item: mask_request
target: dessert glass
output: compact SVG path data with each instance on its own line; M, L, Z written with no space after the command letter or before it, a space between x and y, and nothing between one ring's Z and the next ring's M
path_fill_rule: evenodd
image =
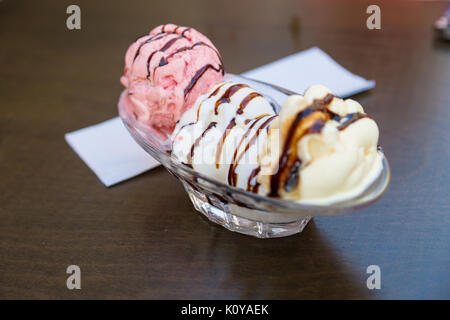
M182 163L170 154L170 140L161 141L150 129L139 122L119 103L119 114L126 127L134 139L143 149L164 166L167 170L181 181L196 210L213 222L233 231L260 238L272 238L288 236L302 231L313 216L322 215L329 215L352 212L370 205L380 198L387 189L390 179L390 170L387 160L383 153L381 174L357 197L329 205L314 205L263 196L235 187L222 183L197 172L190 167ZM296 93L279 87L240 76L227 74L225 80L247 84L262 94L279 110L288 96Z

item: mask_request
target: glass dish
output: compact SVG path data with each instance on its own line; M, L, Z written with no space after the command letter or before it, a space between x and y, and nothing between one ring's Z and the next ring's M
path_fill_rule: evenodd
M169 171L181 181L196 210L203 214L210 220L232 231L260 238L271 238L287 236L301 232L313 216L349 213L370 205L380 198L387 189L390 179L390 170L387 160L383 154L382 163L383 167L380 175L367 187L365 191L355 198L330 205L317 205L307 204L263 196L219 182L197 172L170 155L170 141L161 141L146 127L137 122L119 103L119 114L127 129L138 144ZM288 96L295 93L285 89L258 81L235 75L227 74L224 79L246 84L263 94L275 107L279 111L280 107Z

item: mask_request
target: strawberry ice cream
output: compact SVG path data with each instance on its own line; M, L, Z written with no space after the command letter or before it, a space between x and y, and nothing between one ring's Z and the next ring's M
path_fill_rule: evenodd
M171 24L167 24L156 27L149 34L138 39L128 48L125 58L124 74L120 81L126 87L119 100L137 120L153 129L161 136L165 138L171 134L176 123L184 112L191 107L199 96L208 92L213 87L222 81L224 72L222 61L218 51L207 37L192 28L178 26Z

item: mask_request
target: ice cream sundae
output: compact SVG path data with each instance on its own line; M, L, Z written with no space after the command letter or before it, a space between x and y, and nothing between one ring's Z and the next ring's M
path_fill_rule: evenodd
M120 80L126 88L121 96L120 102L136 120L152 129L162 139L168 138L171 144L171 156L197 172L225 184L267 197L299 202L327 204L352 198L363 192L380 173L382 166L382 156L378 149L378 128L374 120L367 115L360 104L350 99L344 100L337 97L326 87L319 85L311 86L303 95L290 95L278 111L265 95L242 83L223 81L224 70L220 55L210 40L194 29L168 24L156 28L132 44L126 53L124 74Z

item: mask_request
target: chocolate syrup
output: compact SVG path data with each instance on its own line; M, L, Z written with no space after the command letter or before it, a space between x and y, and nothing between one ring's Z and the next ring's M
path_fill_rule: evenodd
M208 64L199 69L191 80L188 86L185 88L184 93L184 95L185 99L187 95L192 89L195 85L199 79L207 70L211 68L217 72L223 72L223 66L219 65L219 68L217 68L210 64Z
M165 37L170 34L162 34L160 33L153 36L150 36L147 40L143 41L139 46L135 54L133 61L134 62L139 55L140 53L141 48L146 44L151 42L154 41L158 40Z
M322 130L326 122L327 121L321 120L315 120L312 125L308 128L306 133L304 134L316 134L321 133Z
M178 131L177 134L172 138L175 139L178 135L185 127L190 126L195 124L195 122L191 122L186 124L185 124L182 126L181 127Z
M211 68L218 72L224 73L224 71L222 59L219 53L215 48L208 44L203 42L198 42L189 47L183 47L178 49L166 57L162 57L157 65L151 73L150 68L151 61L153 57L156 52L164 52L170 48L178 39L186 38L186 33L192 28L187 28L182 31L180 35L170 40L160 49L151 53L147 60L147 79L150 79L150 75L153 74L154 75L157 68L167 65L169 62L169 58L180 52L193 49L198 46L206 46L212 49L216 54L219 59L220 63L217 68L210 64L205 65L200 69L197 72L191 80L189 84L184 91L184 96L185 98L195 85L200 77L209 69ZM179 26L176 26L174 30L171 32L166 33L165 30L166 25L163 25L160 32L155 35L151 36L141 43L136 51L133 62L136 60L140 53L141 48L146 44L163 38L171 34L178 34ZM188 36L189 40L191 38Z
M297 113L296 117L290 125L279 161L279 166L278 170L270 179L270 190L268 196L273 197L279 197L279 189L281 181L284 177L284 189L292 191L298 183L298 174L301 164L301 160L297 158L296 146L296 142L307 133L318 133L321 131L325 122L315 121L312 126L298 137L296 137L296 141L292 141L295 135L296 130L302 120L317 111L325 113L327 118L335 118L336 114L326 108L327 105L333 100L334 96L332 94L328 94L322 99L315 99L312 104L301 111ZM293 145L295 150L291 150Z
M231 98L234 93L235 93L240 89L249 86L242 84L237 84L229 87L217 101L216 100L214 111L215 114L218 115L218 106L224 103L230 103Z
M233 157L231 163L229 167L228 176L228 184L231 185L232 185L233 175L233 167L236 161L237 153L241 146L243 142L250 133L253 128L262 117L261 116L257 118L256 118L252 124L249 127L242 137L233 155Z
M215 162L216 164L216 168L219 169L220 165L219 163L223 147L224 144L227 137L227 136L233 127L236 125L235 118L232 118L232 119L227 126L217 147L216 152Z
M180 36L175 38L174 38L167 42L159 51L164 52L168 49L178 40L184 38L184 36Z
M188 27L189 28L187 28L180 34L184 37L186 35L184 34L190 30L192 29Z
M236 169L239 164L240 159L241 159L248 150L255 142L259 136L260 132L267 126L271 123L271 122L276 116L275 114L264 121L261 126L257 130L255 135L251 138L247 144L244 149L236 159L234 157L232 163L229 168L228 179L228 180L232 182L231 185L236 186L237 182L237 176ZM237 148L236 151L238 150ZM231 170L231 174L230 173ZM231 179L230 178L231 175Z
M256 92L252 92L245 97L240 104L239 108L237 110L237 114L242 114L245 108L251 100L252 100L257 97L262 97L262 95Z
M208 97L208 99L216 95L222 87L223 86L227 83L223 83L215 89Z
M170 58L179 53L185 51L189 51L199 46L205 46L213 50L215 50L214 51L219 59L220 61L221 59L220 55L216 49L206 43L202 42L198 42L190 46L188 46L182 47L173 52L166 57L162 58L163 59L166 61L166 65L167 64ZM157 68L162 65L160 65L156 67L153 72L154 73Z
M261 169L261 166L259 166L252 170L252 171L248 179L247 185L247 189L246 190L251 192L258 193L259 187L260 185L257 180L257 176L259 173Z
M367 117L369 116L363 113L351 113L353 114L349 114L342 119L345 119L343 123L342 124L338 126L338 130L343 130L347 128L350 125L359 120L363 118Z
M286 192L290 192L294 190L297 187L299 178L299 172L301 165L301 160L298 158L296 158L293 165L292 166L289 170L287 178L285 183L284 188Z
M174 43L180 39L184 38L183 34L170 40L166 43L165 43L163 47L156 51L153 51L147 60L147 79L149 79L150 75L150 65L152 58L156 52L164 52L171 47ZM159 65L161 66L161 63L165 61L165 60L163 57L160 61Z
M188 157L188 163L192 164L192 160L194 155L195 148L199 145L202 139L206 134L209 130L217 125L217 122L211 122L209 125L203 132L195 141L193 145L191 147L190 153Z
M166 25L163 25L160 32L152 36L147 39L141 43L136 51L133 61L135 61L139 55L142 47L146 44L163 38L171 34L177 34L178 30L180 26L176 26L172 32L166 33L165 30ZM177 50L171 54L167 57L163 57L153 71L153 75L157 68L165 65L168 63L168 59L177 53L187 50L191 50L197 46L203 45L208 47L215 51L220 61L220 65L223 66L222 60L220 55L217 50L210 45L203 42L198 42L190 47L184 47ZM147 78L149 78L150 74L149 66L154 53L158 52L163 52L170 48L177 40L182 38L186 38L185 34L192 28L187 28L181 32L180 36L171 40L163 46L160 50L153 52L147 61L147 65L148 73Z

